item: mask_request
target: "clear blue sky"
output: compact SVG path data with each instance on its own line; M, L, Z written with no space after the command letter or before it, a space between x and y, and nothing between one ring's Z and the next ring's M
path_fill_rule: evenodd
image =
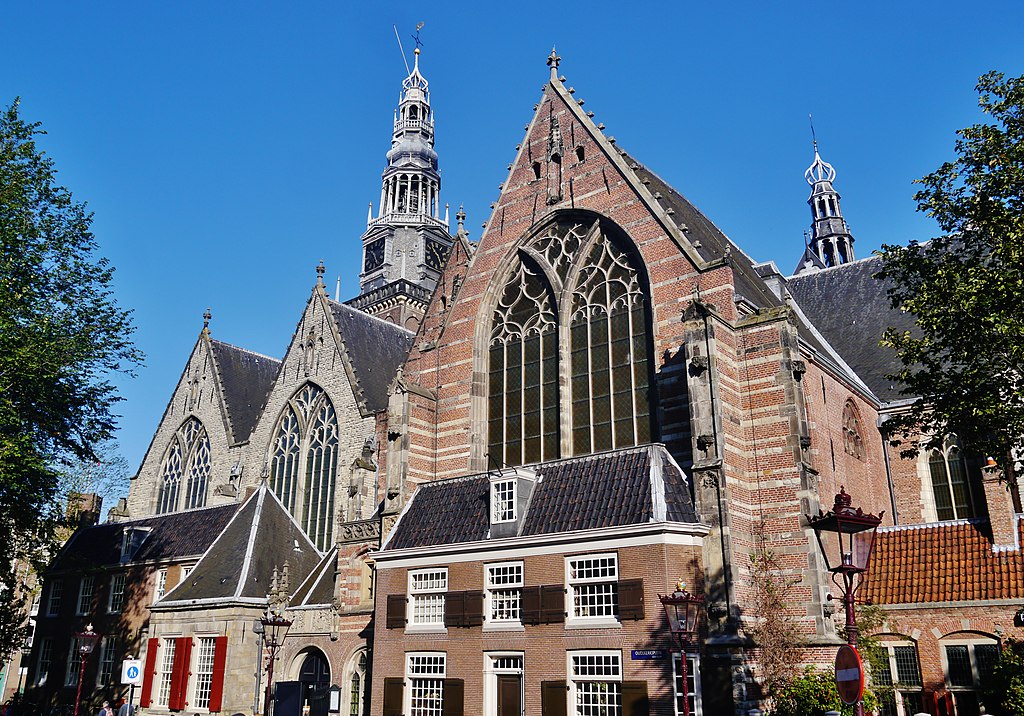
M95 211L94 229L105 255L115 263L117 299L135 312L136 340L148 357L138 379L121 381L121 449L134 471L143 455L210 305L214 337L280 358L315 280L314 266L324 258L331 288L340 274L343 298L355 295L367 203L377 200L392 115L404 70L391 25L397 24L407 47L416 22L425 21L421 66L431 85L443 182L441 200L466 207L472 238L477 238L548 73L544 61L554 43L563 59L561 71L620 145L679 189L755 259L773 260L787 273L796 265L809 215L803 171L812 158L807 116L812 111L823 157L838 168L837 187L861 257L880 245L930 237L932 222L915 213L912 182L951 156L955 129L979 121L974 83L989 68L1024 75L1024 2L610 3L599 2L429 3L320 3L208 2L8 2L0 47L0 104L21 95L24 118L42 121L49 134L42 144L58 164L60 180Z

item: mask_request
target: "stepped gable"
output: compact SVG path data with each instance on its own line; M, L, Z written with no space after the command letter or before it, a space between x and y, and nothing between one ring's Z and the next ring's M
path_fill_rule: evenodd
M371 414L387 409L388 389L400 367L405 361L414 339L415 334L403 328L344 304L327 299L327 303L332 312L353 372L355 383L353 387L364 413Z
M281 366L280 361L210 338L210 345L215 360L225 402L232 442L236 444L247 440L256 424Z
M858 593L859 598L878 605L1024 598L1024 554L1020 549L994 551L991 541L990 529L987 520L963 520L963 521L894 527L879 529L865 583ZM1017 516L1017 544L1024 540L1024 518Z
M881 268L881 259L877 256L787 278L786 287L803 312L815 327L880 400L886 403L903 399L898 385L884 376L898 372L902 365L892 349L879 344L883 333L889 325L900 331L914 330L916 325L912 315L892 308L886 293L887 283L873 277Z
M322 556L271 490L263 483L246 501L201 558L186 581L171 590L155 608L174 608L184 603L210 602L263 603L269 591L274 568L282 569L287 563L292 582L303 580L320 561Z
M123 536L129 529L146 529L151 530L133 557L132 562L156 560L166 560L201 555L207 550L238 508L237 504L224 505L121 522L103 524L82 529L75 533L53 562L47 571L79 570L120 564Z
M573 531L642 524L659 521L697 523L685 476L662 445L656 444L560 460L529 467L539 478L522 521L521 536L534 536ZM485 473L466 477L423 483L419 487L384 548L391 550L487 540L489 531L489 475Z
M290 599L290 606L294 607L303 606L320 606L332 604L335 594L335 580L338 555L338 546L334 545L326 554L300 585Z

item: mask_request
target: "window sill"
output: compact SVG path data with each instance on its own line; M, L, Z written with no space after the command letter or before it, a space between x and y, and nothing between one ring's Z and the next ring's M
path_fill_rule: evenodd
M448 630L446 627L437 625L419 625L411 626L407 625L404 631L405 634L411 634L415 635L422 634L447 634Z
M567 618L565 622L565 627L567 630L574 629L601 629L620 628L622 625L618 619L611 617L596 617L594 618Z
M483 624L482 631L487 632L525 632L525 626L520 622L492 622Z

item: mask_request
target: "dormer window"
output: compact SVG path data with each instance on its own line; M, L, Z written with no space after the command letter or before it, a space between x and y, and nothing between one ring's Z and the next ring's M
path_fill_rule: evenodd
M145 527L129 527L124 530L122 538L120 561L123 565L133 559L145 540L151 532L151 528Z
M517 493L517 482L516 477L509 479L494 480L491 484L491 520L492 524L512 522L517 519L516 503Z

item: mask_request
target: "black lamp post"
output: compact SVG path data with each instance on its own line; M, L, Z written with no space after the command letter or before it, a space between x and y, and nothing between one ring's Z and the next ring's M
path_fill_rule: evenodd
M858 634L855 609L855 595L863 581L862 575L867 571L877 532L884 511L878 515L863 512L861 508L852 508L852 499L842 486L840 492L835 496L833 510L813 517L808 516L809 525L814 531L828 570L832 575L833 582L841 589L845 608L847 640L850 646L856 648ZM863 703L858 701L854 712L859 716L863 715ZM836 534L834 547L831 539L823 539L823 534ZM826 549L826 540L830 549Z
M700 614L705 605L704 595L694 595L685 590L685 584L681 579L674 594L658 596L664 608L672 635L678 642L681 654L681 675L683 690L683 716L690 716L689 699L687 648L698 632Z
M78 632L74 634L77 641L77 648L80 660L80 664L74 712L74 716L78 716L86 663L88 655L92 653L99 635L93 631L92 624L87 624L85 632Z
M267 670L267 681L264 702L264 716L269 715L272 693L274 664L277 657L277 653L281 646L288 629L293 623L279 614L268 610L266 614L260 621L264 631L264 645L269 651Z

